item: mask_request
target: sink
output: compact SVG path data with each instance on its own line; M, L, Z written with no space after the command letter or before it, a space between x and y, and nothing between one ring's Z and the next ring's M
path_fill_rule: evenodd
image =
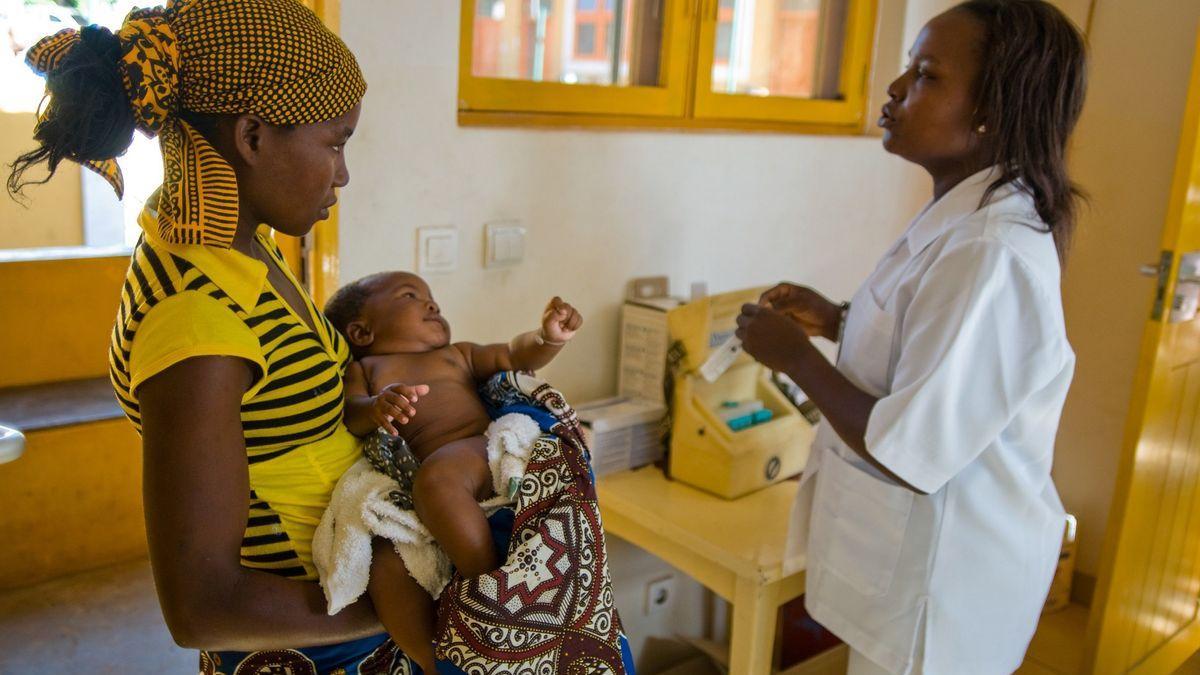
M23 454L25 443L25 437L19 430L0 425L0 464L10 462L17 459Z

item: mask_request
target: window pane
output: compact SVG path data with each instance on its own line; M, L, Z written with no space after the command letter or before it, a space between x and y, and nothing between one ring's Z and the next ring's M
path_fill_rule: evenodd
M732 39L732 25L728 22L720 22L717 26L715 56L715 62L727 63L729 58Z
M0 194L0 250L57 247L111 248L132 245L140 232L135 220L149 194L162 182L162 161L157 142L135 132L131 148L117 160L125 180L125 200L118 201L112 189L100 178L69 161L61 163L54 178L48 184L27 186L28 209ZM39 39L64 28L94 23L116 30L133 6L152 4L142 0L98 0L68 3L77 7L64 6L49 0L0 1L0 121L0 162L6 166L21 153L33 148L32 132L38 108L45 94L45 80L35 75L24 62L27 49ZM44 174L40 167L29 172L30 179L40 179Z
M719 93L827 99L839 98L839 74L847 4L846 0L724 0L719 3L712 74L712 90Z
M480 10L474 20L472 70L474 76L560 83L623 86L658 86L662 28L661 3L654 0L493 0L488 12Z

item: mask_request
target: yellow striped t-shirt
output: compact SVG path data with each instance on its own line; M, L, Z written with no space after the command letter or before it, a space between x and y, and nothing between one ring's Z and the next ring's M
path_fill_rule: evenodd
M359 441L349 433L342 421L343 390L342 377L350 359L347 345L295 280L264 225L256 234L260 243L269 251L303 298L317 328L314 332L269 283L265 264L231 249L168 243L157 236L156 214L150 205L139 218L144 234L133 254L122 292L110 347L110 375L119 403L140 433L141 421L137 392L141 382L189 357L222 355L240 357L253 365L257 375L241 406L250 487L246 527L241 550L242 565L300 579L316 579L311 556L311 537L340 475L360 457Z

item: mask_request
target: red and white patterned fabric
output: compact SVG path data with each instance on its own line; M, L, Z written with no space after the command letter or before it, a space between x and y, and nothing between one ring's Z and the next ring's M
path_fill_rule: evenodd
M503 675L633 674L632 660L613 599L604 536L586 446L575 414L560 393L545 383L520 373L501 373L480 391L495 416L509 412L529 413L543 428L518 491L505 564L494 572L470 580L456 576L439 600L436 652L440 671Z

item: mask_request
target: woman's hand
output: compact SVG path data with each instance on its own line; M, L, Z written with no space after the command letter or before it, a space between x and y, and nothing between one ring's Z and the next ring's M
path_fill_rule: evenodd
M561 345L572 339L583 323L583 317L574 307L556 295L548 304L543 314L541 326L541 334L546 343Z
M773 309L791 319L802 327L807 335L824 337L832 341L836 341L841 317L841 307L810 288L788 283L780 283L764 293L760 298L759 304Z
M791 374L803 349L810 346L810 340L807 333L799 322L779 311L762 305L745 304L737 320L737 337L742 340L743 349L760 363L773 370Z
M421 396L428 394L430 388L426 385L406 385L397 383L387 386L371 399L371 420L379 427L384 429L394 436L399 434L394 422L400 425L407 424L417 411L413 406Z

